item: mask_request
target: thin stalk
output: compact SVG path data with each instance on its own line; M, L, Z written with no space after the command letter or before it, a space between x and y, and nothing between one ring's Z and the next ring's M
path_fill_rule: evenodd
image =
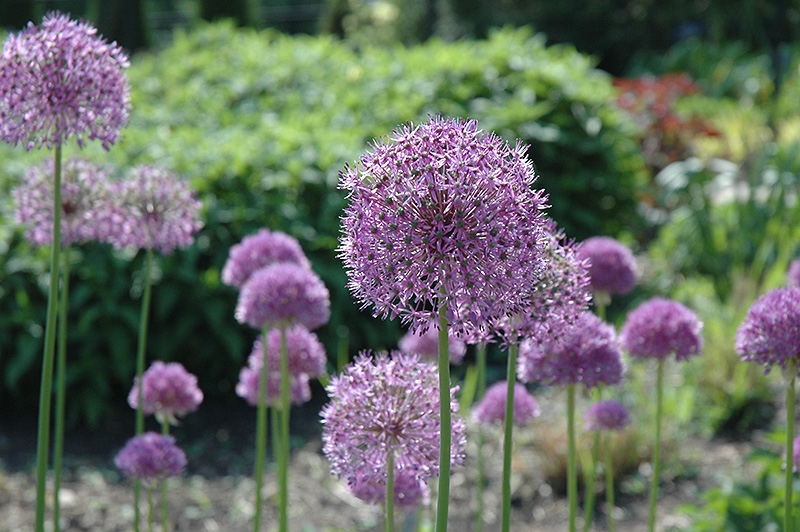
M649 531L654 532L655 528L656 512L660 472L660 451L661 429L661 421L663 406L663 373L664 359L658 360L656 383L656 403L655 426L655 438L653 454L653 476L651 488L649 520Z
M443 297L439 309L438 363L439 367L440 421L440 438L439 471L436 520L436 532L447 532L448 522L450 480L451 426L450 393L449 344L447 313L447 306Z
M477 479L476 483L477 499L477 503L475 519L475 532L483 532L483 494L485 486L485 470L483 448L485 441L485 435L482 426L479 425L478 430L477 453ZM486 384L486 355L487 351L485 343L481 342L477 347L476 354L476 364L478 369L477 400L481 400L485 394Z
M161 483L161 514L162 528L163 532L167 532L168 528L168 494L167 496L168 487L167 489L168 479L164 478ZM169 435L169 421L165 418L161 420L162 435Z
M795 406L795 377L793 377L790 382L787 388L787 425L786 448L786 476L785 489L784 532L793 532L794 526L792 503L793 495L793 450L794 428Z
M268 343L267 339L268 333L268 327L264 327L262 331L262 369L259 376L259 396L257 407L256 434L255 453L255 505L254 532L258 532L260 528L262 505L261 495L263 479L263 473L266 450L267 414L266 402L268 389Z
M394 532L394 493L395 489L394 484L394 453L390 450L387 456L387 476L385 496L385 521L384 532Z
M614 477L613 450L610 440L607 436L605 444L605 469L606 491L607 515L608 530L611 532L615 531L614 519L613 515L614 507Z
M281 411L282 417L281 438L282 442L279 457L279 487L280 497L279 528L280 532L288 532L288 476L289 454L289 424L290 418L288 357L287 350L286 330L282 327L281 332L281 359L280 363L281 373Z
M148 490L148 497L147 495L148 503L148 532L153 532L153 527L154 517L153 513L154 506L153 487L149 485Z
M61 273L62 283L59 301L58 332L56 370L57 391L56 400L56 415L54 453L54 501L53 514L54 532L60 532L60 491L63 461L64 432L65 426L64 420L66 392L67 320L69 285L69 262L70 246L65 246L62 253L63 261Z
M509 350L509 354L507 368L507 389L504 425L503 458L502 499L502 515L501 528L502 532L509 532L510 528L511 493L511 463L513 428L514 400L514 392L516 376L516 364L518 349L518 344L512 344Z
M277 466L279 458L281 445L280 436L280 422L278 409L274 406L270 408L270 428L271 432L272 454L273 460Z
M570 383L567 387L568 445L568 471L567 486L569 505L569 532L576 532L577 505L577 477L576 456L575 433L574 423L575 413L575 385Z
M590 529L593 521L596 496L595 489L597 477L597 466L599 459L600 432L594 430L592 438L593 438L591 450L591 462L589 470L586 476L586 499L584 508L585 518L583 531L586 532ZM592 392L594 402L599 401L602 396L602 390L598 385ZM598 313L605 307L598 305Z
M349 356L349 329L343 325L338 328L339 340L337 344L337 372L341 373L348 362Z
M46 502L46 478L49 448L50 415L53 373L55 350L58 292L58 286L60 274L61 225L61 162L62 158L61 145L56 145L55 150L55 163L53 195L54 202L53 221L53 241L51 249L50 281L48 297L40 397L38 425L37 448L37 466L36 517L35 522L36 532L43 532Z

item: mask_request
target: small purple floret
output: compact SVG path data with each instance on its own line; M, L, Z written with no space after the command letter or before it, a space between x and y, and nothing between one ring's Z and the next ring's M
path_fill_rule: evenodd
M438 338L439 332L437 328L432 327L423 333L419 333L414 331L410 331L400 339L398 346L401 351L407 354L418 354L422 360L431 361L438 361ZM449 359L451 364L458 365L462 363L466 352L466 344L453 335L449 333Z
M595 293L602 292L609 294L627 294L635 287L637 279L637 267L634 256L628 248L618 241L610 237L600 236L589 238L582 243L578 250L579 255L589 261L589 268L592 289Z
M483 398L473 411L473 419L480 424L489 425L502 425L505 419L507 392L508 381L502 381L494 384L487 389ZM522 426L541 414L540 407L535 399L522 384L515 382L513 419L515 425Z
M676 301L655 297L640 305L630 313L620 332L620 340L625 350L634 358L640 359L651 358L662 360L673 352L679 362L700 353L703 346L702 323L694 312Z
M299 242L294 238L282 232L265 229L261 229L258 233L244 237L241 242L231 247L229 252L229 256L223 268L221 277L224 284L240 289L255 271L271 264L285 262L294 263L310 270L311 264L304 254Z
M186 454L177 446L173 437L152 432L147 432L129 440L123 448L115 457L114 463L126 476L140 480L148 486L166 478L181 475L187 464Z
M630 417L628 412L624 405L618 401L614 400L607 400L597 402L591 406L584 416L584 424L585 430L598 432L607 431L621 431L630 424Z
M188 372L182 364L176 362L166 363L159 361L155 361L142 376L143 413L147 415L154 414L159 421L166 420L173 424L177 422L176 417L182 417L188 413L196 411L203 399L203 394L198 386L196 376ZM128 396L128 403L132 408L137 409L139 394L139 380L135 377L135 383Z
M800 374L800 286L774 289L761 296L750 308L744 321L737 331L735 349L742 359L764 365L767 373L774 366L778 366L792 376Z

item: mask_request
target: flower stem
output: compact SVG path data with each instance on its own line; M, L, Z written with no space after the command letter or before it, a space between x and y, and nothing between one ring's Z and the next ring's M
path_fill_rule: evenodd
M584 508L585 518L583 531L586 532L590 529L593 521L596 496L595 489L597 477L597 465L599 461L599 453L600 433L594 430L591 452L591 464L586 479L586 490L585 488L586 498ZM593 397L594 401L599 401L602 397L602 392L599 386L593 389ZM598 305L598 312L605 308L601 305Z
M613 450L611 445L610 438L607 437L605 443L605 469L606 491L607 513L608 532L614 532L615 530L613 511L614 511L614 477Z
M154 506L153 497L153 487L149 485L148 490L148 532L153 532L153 524L154 520L153 511Z
M476 479L477 503L475 521L475 532L483 532L483 495L485 484L485 470L483 448L485 441L485 435L482 426L479 425L478 430L477 453L477 481ZM482 399L485 393L486 385L486 357L487 351L485 342L481 342L477 347L476 354L476 362L478 370L477 400Z
M438 361L439 371L440 413L440 438L439 471L436 520L436 532L447 532L448 522L450 480L451 424L450 397L449 346L447 311L447 305L443 297L439 309Z
M384 528L385 532L394 532L394 493L395 489L394 484L394 454L392 450L390 450L387 456L387 476L385 498L385 524Z
M268 344L267 340L268 332L268 328L264 327L262 333L262 368L259 377L259 392L257 408L256 433L255 454L255 503L254 532L258 532L260 528L262 504L261 497L263 478L263 473L266 450L267 412L266 401L268 389Z
M795 377L793 377L790 382L787 388L787 425L786 448L786 468L784 522L784 532L793 532L794 526L792 503L793 495L793 450L794 428L795 406Z
M576 532L577 503L577 478L576 455L575 432L574 424L575 412L575 384L569 384L567 388L568 456L567 486L569 505L569 532Z
M501 528L502 532L509 532L510 528L511 493L511 463L514 407L514 392L516 376L516 360L519 347L516 343L510 346L507 368L507 388L504 424L503 459L502 500L502 517Z
M161 496L162 500L161 510L162 532L168 532L168 498L167 493L168 489L167 485L168 483L168 479L164 478L161 483ZM169 421L165 418L161 420L162 435L169 435Z
M653 454L653 476L651 488L649 520L649 531L654 532L655 528L656 509L657 503L660 472L660 451L661 429L661 421L663 406L663 373L664 359L658 360L656 383L656 403L655 426L655 438Z
M141 307L139 332L136 363L136 373L138 381L138 395L136 415L136 435L141 435L144 431L144 418L143 405L144 399L143 395L142 376L144 372L145 358L151 295L151 269L153 254L152 249L147 249L144 267L144 288ZM140 481L137 479L134 483L134 528L135 532L139 532L140 512L139 508L140 492Z
M59 532L60 528L60 499L59 499L63 461L64 431L64 422L66 391L67 319L69 284L69 262L70 246L65 246L62 253L63 261L61 272L62 283L59 301L58 331L56 371L57 388L56 403L56 415L54 453L54 500L53 515L54 531Z
M61 145L55 145L55 163L53 197L54 201L53 222L53 239L51 251L50 282L49 287L41 384L38 425L37 448L37 464L36 519L35 526L37 532L44 532L44 525L46 498L46 478L49 448L50 415L55 348L58 293L58 287L60 272L60 259L61 239L60 235L61 215Z
M281 332L281 359L280 363L281 375L281 419L282 423L281 432L281 437L282 443L279 456L279 487L280 497L279 528L280 532L288 532L288 476L289 454L289 423L290 419L288 359L287 348L286 330L282 327Z

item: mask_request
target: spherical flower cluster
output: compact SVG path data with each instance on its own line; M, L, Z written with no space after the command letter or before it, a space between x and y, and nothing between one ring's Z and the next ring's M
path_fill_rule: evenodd
M142 409L145 415L154 414L160 422L165 420L173 424L177 423L176 417L182 417L188 413L196 411L203 399L203 394L198 386L196 376L190 373L179 363L165 363L161 361L155 361L142 376L142 387L141 392L143 399ZM128 403L135 410L139 405L140 384L138 377L134 379L134 385L128 396Z
M51 12L44 17L41 26L30 25L19 33L10 35L4 43L0 63L0 138L11 145L22 143L27 150L44 146L52 148L75 136L80 147L87 140L99 139L105 149L116 142L120 129L127 123L130 109L129 96L130 89L124 71L129 65L128 57L116 43L110 44L97 34L97 30L86 22L71 20L67 15Z
M321 412L323 427L323 450L330 461L332 472L352 486L366 477L373 477L377 486L385 485L388 454L393 453L397 478L406 475L423 483L439 473L440 418L437 368L433 365L421 362L417 356L394 352L391 359L384 353L373 357L367 352L362 354L339 375L332 378L327 390L331 399ZM466 442L464 421L457 415L458 402L455 398L456 387L451 392L451 466L463 463Z
M532 288L538 284L544 267L541 238L545 200L542 192L531 189L536 175L522 143L512 148L497 136L479 131L476 122L434 117L422 124L399 127L386 139L375 140L371 150L341 173L340 187L348 192L339 253L349 278L348 286L363 307L373 306L375 316L394 318L398 316L416 330L426 329L444 302L450 315L450 328L460 337L466 337L472 329L495 323L502 317L522 311Z
M63 165L61 181L61 244L67 246L82 242L106 240L113 230L113 225L110 208L113 203L108 185L109 175L107 171L89 161L72 158ZM53 225L54 163L51 158L39 165L30 167L26 173L24 182L11 191L11 195L14 201L16 219L26 227L25 237L33 246L51 245L53 238Z
M655 297L640 305L630 313L620 332L620 340L624 348L632 357L640 359L651 358L662 360L673 352L678 360L684 360L701 352L703 344L702 331L702 323L694 312L676 301Z
M597 402L591 406L584 416L584 424L585 430L598 432L607 431L621 431L630 424L630 419L628 411L623 404L615 400L606 400Z
M634 287L637 280L637 268L634 256L630 250L618 241L610 237L599 236L586 239L578 249L579 256L588 259L592 291L597 292L603 292L609 294L628 294Z
M790 265L787 272L787 284L790 286L800 286L800 258L793 261Z
M123 448L116 456L114 460L115 465L127 476L141 481L146 485L151 485L166 478L180 475L187 465L186 454L177 446L173 437L152 432L147 432L129 440Z
M224 284L240 289L255 271L275 263L288 262L310 269L311 264L304 254L299 242L294 238L282 232L265 229L261 229L257 234L245 236L241 242L231 247L229 252L229 256L223 268L221 276Z
M238 382L235 389L237 395L243 398L252 406L257 406L259 401L260 377L263 366L263 362L259 360L247 365L241 370ZM290 404L301 405L311 400L311 391L308 374L299 374L290 376L289 395ZM281 373L269 367L267 377L267 393L265 400L265 405L281 408Z
M426 484L407 471L396 471L394 481L394 498L395 506L403 511L417 508L429 498L430 490ZM372 474L358 474L348 485L348 490L358 498L366 502L377 505L381 504L385 501L386 489L386 483L384 477L378 477Z
M736 335L735 349L743 360L763 364L768 372L777 365L791 377L800 373L800 287L790 287L771 290L757 299L748 312Z
M503 425L505 418L508 381L502 381L494 384L487 389L483 398L473 411L473 419L480 424L489 425ZM541 414L538 403L522 384L515 383L514 393L513 420L515 425L522 426Z
M422 360L434 361L438 361L438 337L439 333L438 329L432 327L422 333L410 331L400 339L398 346L401 351L407 354L418 354ZM458 365L462 363L466 352L466 344L462 341L452 334L449 334L449 357L450 363Z
M585 311L580 314L572 325L564 330L558 338L550 341L525 340L520 344L518 370L520 380L524 382L540 381L546 384L561 386L582 383L589 389L601 384L614 385L620 383L625 370L621 351L614 328L590 312Z
M130 176L116 184L113 191L118 203L118 222L116 231L110 236L109 241L116 247L133 247L143 249L153 249L168 255L175 249L189 247L194 241L194 235L204 226L200 216L202 204L196 197L195 191L190 188L186 182L168 170L156 166L141 165L134 168Z
M313 271L292 263L277 263L254 272L241 289L235 312L238 323L245 323L256 329L267 327L285 327L295 324L303 325L308 329L314 329L326 324L330 317L330 300L329 293L322 281Z

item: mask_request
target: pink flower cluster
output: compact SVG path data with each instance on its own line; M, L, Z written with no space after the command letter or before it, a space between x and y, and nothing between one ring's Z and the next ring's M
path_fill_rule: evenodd
M176 362L166 363L156 360L141 377L141 391L139 379L135 378L133 387L128 395L128 403L134 409L138 408L140 392L143 398L142 409L145 415L154 414L159 421L167 421L175 425L177 418L197 410L203 399L203 394L198 385L196 376L188 372L182 364Z
M169 477L181 475L187 464L186 454L177 446L173 437L152 432L147 432L129 440L120 452L115 456L114 463L127 476L141 481L146 485L150 486Z
M487 389L483 398L473 411L473 420L485 425L502 425L505 419L507 399L507 381L502 381L494 384ZM523 426L542 413L535 399L521 383L515 383L514 392L513 419L514 425Z
M658 297L654 297L630 312L620 332L620 342L631 357L639 359L650 358L662 360L674 352L678 361L685 360L701 352L703 344L702 323L694 312L678 302Z

